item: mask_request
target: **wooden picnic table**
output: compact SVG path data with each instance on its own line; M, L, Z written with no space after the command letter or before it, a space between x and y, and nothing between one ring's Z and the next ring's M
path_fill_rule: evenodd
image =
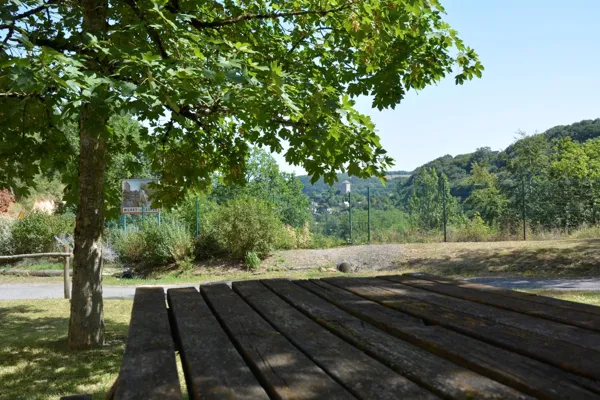
M181 399L183 390L179 380L176 359L178 351L189 397L195 399L350 399L449 398L453 399L600 398L600 307L592 306L422 274L369 278L329 278L317 280L270 280L234 282L231 288L224 284L201 285L199 292L196 288L168 289L166 298L162 288L137 288L135 296L129 334L119 376L114 388L113 399Z

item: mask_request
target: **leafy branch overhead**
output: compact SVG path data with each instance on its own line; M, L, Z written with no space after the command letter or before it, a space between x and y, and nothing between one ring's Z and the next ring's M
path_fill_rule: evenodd
M75 0L13 0L0 6L0 112L5 128L0 141L2 147L15 140L20 159L41 160L38 164L17 167L0 180L0 186L11 185L18 174L24 180L31 179L42 168L60 167L60 158L51 156L70 147L62 128L79 119L80 105L100 101L106 114L131 114L145 126L145 152L161 178L160 200L169 204L183 196L188 188L201 189L207 187L216 170L228 181L242 180L250 146L258 145L283 154L290 164L302 165L313 178L332 182L339 170L361 177L380 176L391 164L369 117L353 108L358 95L371 96L376 109L394 108L410 90L419 90L453 73L458 84L481 75L483 68L476 55L442 19L444 11L437 0L340 1L336 0L229 0L225 1L163 0L105 0L107 18L104 26L86 30L81 25L84 7ZM111 129L104 132L110 143ZM103 32L96 35L82 32Z

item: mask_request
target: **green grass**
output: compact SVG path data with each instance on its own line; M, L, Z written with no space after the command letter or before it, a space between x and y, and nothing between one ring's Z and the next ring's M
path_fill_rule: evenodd
M549 290L523 290L529 293L533 293L541 296L545 296L570 301L588 304L598 306L600 306L600 292L596 291L579 291L571 290L567 291Z
M0 271L5 270L15 269L22 270L61 270L64 268L64 264L61 262L54 262L46 260L41 261L28 259L25 261L21 261L17 263L13 264L0 265Z
M93 394L94 398L101 399L116 379L127 333L132 304L131 300L105 300L106 345L102 349L86 351L68 351L66 339L69 313L69 302L65 300L46 300L0 301L0 399L56 399L63 395L87 393Z
M20 267L16 267L16 268L26 270L63 270L65 264L59 263L44 262L38 264L28 265Z

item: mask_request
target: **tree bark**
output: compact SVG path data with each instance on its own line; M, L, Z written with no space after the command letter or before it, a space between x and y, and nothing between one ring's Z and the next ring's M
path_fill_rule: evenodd
M104 177L108 134L107 125L109 114L106 99L106 88L95 88L94 102L83 102L80 111L79 127L80 131L79 176L78 206L74 242L73 282L68 341L71 349L85 349L102 346L104 342L104 330L102 288L102 238L104 223ZM83 12L83 33L89 33L102 39L106 33L108 4L108 0L82 0L81 5ZM88 54L87 69L92 71L104 68L92 54Z

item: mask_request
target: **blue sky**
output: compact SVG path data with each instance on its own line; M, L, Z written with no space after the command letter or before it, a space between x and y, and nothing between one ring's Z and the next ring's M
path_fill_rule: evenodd
M518 129L528 133L541 132L551 127L600 117L600 0L441 0L447 12L446 20L458 31L465 42L477 51L486 69L482 78L457 87L451 78L417 93L410 93L396 109L381 112L372 109L368 98L359 98L357 106L359 110L371 116L376 125L384 147L396 161L395 169L411 170L431 160L446 154L455 155L474 151L478 147L490 146L494 151L503 149L513 142ZM303 169L286 165L281 156L275 156L283 170L303 174Z

